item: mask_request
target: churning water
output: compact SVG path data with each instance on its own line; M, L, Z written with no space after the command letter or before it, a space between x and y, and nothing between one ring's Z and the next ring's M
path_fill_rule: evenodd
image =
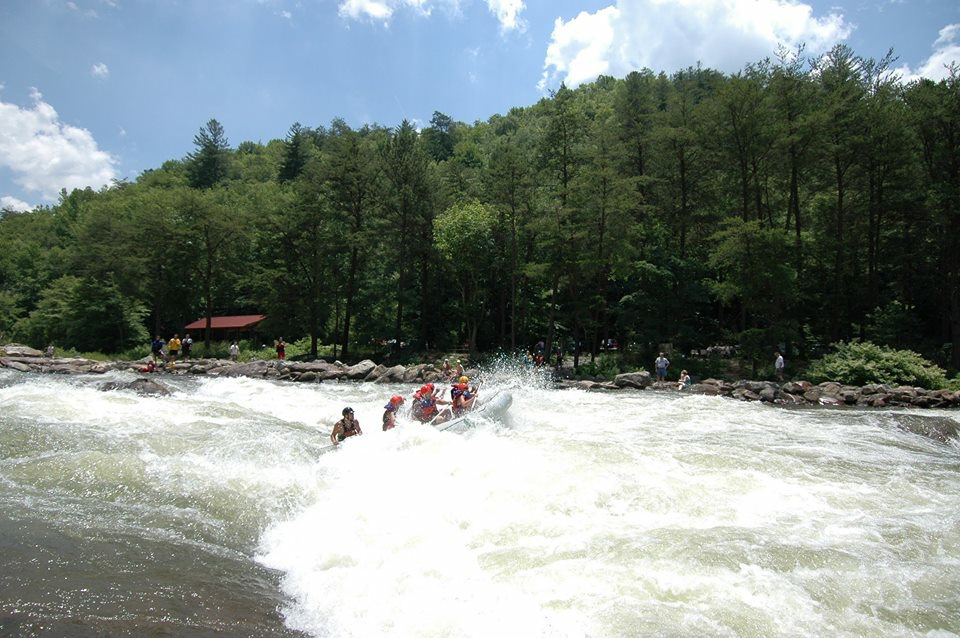
M595 393L550 389L515 376L487 379L483 391L510 390L515 401L505 422L483 422L463 435L406 423L386 434L379 429L383 405L392 393L411 394L412 386L361 384L293 384L241 378L160 377L176 391L163 399L96 390L105 377L38 376L2 371L0 380L0 635L159 635L519 637L722 636L953 636L960 632L960 448L908 433L896 426L905 411L789 410L719 398L648 392ZM344 404L353 406L366 433L332 454L319 455Z

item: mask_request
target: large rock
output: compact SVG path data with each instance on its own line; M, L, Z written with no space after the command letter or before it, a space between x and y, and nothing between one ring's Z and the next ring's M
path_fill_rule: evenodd
M0 346L0 355L28 357L42 357L43 353L40 351L25 345L14 343Z
M418 364L405 369L400 380L399 381L407 383L412 383L422 378L424 370L429 367L425 364Z
M15 360L8 358L0 358L0 366L5 367L23 372L29 372L34 369L29 365L20 361Z
M647 371L639 371L635 372L617 374L613 381L618 388L626 388L645 389L651 385L650 373Z
M377 364L375 368L368 373L364 379L364 381L371 382L379 381L383 374L388 368L382 364Z
M945 442L951 438L956 439L960 433L960 429L957 422L947 417L916 415L904 415L896 416L897 426L907 431L929 437L940 442Z
M131 390L141 395L154 396L166 396L172 393L167 387L152 379L142 378L127 382L109 382L98 385L98 389L102 391L125 390Z
M381 383L397 383L406 381L409 371L410 370L399 364L384 370L377 381Z
M698 383L685 387L682 391L686 393L702 395L716 396L720 394L720 388L717 384Z
M347 368L344 372L344 376L349 379L354 380L359 380L364 379L374 368L375 370L377 364L370 360L364 360L356 364Z

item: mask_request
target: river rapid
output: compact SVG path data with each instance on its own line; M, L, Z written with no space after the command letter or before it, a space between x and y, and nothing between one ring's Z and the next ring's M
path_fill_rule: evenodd
M98 383L136 378L128 373L76 377L0 372L0 635L522 637L727 636L956 636L960 630L960 447L905 432L896 423L909 411L787 409L714 397L635 391L608 393L553 389L521 374L489 374L481 392L510 391L514 404L503 421L482 420L463 435L405 422L386 434L379 427L384 404L392 393L412 394L413 386L350 383L298 384L241 378L158 377L175 391L170 397L142 397L127 391L100 392ZM343 406L353 406L366 435L349 440L335 453L319 455ZM925 411L953 419L960 413Z

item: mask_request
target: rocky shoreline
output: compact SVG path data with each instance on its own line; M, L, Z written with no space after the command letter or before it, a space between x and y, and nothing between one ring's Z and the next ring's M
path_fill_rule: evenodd
M708 379L678 390L676 382L653 382L648 371L619 374L611 381L561 379L556 382L557 387L605 391L628 389L669 391L701 395L719 396L778 405L937 408L960 408L960 393L947 390L928 390L916 387L880 385L850 386L832 382L813 384L807 381L793 381L780 384L774 382L741 380L736 382ZM352 365L321 360L306 362L260 360L243 363L219 359L192 359L177 362L173 371L152 373L150 377L158 380L169 374L200 374L210 376L240 376L301 382L360 381L379 383L415 383L434 382L442 379L442 371L430 364L384 366L368 359ZM40 351L24 346L11 344L0 348L0 367L26 372L58 374L102 374L113 370L141 372L148 360L103 362L85 359L46 357ZM475 376L478 370L466 370L467 376Z

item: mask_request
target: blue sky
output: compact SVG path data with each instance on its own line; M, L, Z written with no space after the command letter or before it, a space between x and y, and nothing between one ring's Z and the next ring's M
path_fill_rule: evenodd
M21 210L56 202L60 188L98 187L120 178L134 179L143 171L192 152L194 135L212 117L222 122L231 145L284 137L293 122L317 128L340 116L355 128L369 122L396 127L404 118L426 125L435 110L469 123L535 102L562 81L572 86L593 80L599 72L617 77L643 67L670 72L698 63L730 73L773 53L778 46L805 43L814 54L842 41L862 56L880 58L892 47L902 76L944 78L946 62L960 62L960 3L955 0L830 0L279 0L0 0L0 207Z

